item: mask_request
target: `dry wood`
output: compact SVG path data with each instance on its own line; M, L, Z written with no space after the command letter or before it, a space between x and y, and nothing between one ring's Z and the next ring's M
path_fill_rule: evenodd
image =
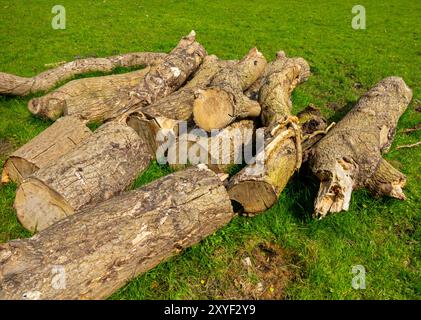
M353 109L313 148L310 161L312 171L320 180L320 187L315 203L315 215L321 218L330 212L338 212L349 208L352 191L359 188L367 188L376 195L386 195L400 199L406 199L402 189L406 181L406 177L381 158L381 154L389 149L394 136L397 123L399 118L406 109L412 97L412 92L401 78L395 77L389 77L384 79L371 89L361 98Z
M162 178L141 188L115 197L96 206L91 206L59 222L29 239L11 241L5 244L0 244L0 299L102 299L107 297L134 277L149 270L161 262L203 239L228 223L233 217L232 207L228 196L217 175L205 168L191 168ZM59 267L64 275L64 280L55 272Z
M175 92L153 104L145 107L140 106L121 116L119 120L125 122L137 131L149 136L150 148L155 152L157 148L161 143L156 141L156 136L159 130L165 130L170 134L176 135L178 131L178 127L182 121L188 122L190 127L192 122L192 111L194 100L194 91L207 85L215 74L223 68L236 63L235 61L229 61L219 60L215 55L209 55L204 58L203 62L187 84Z
M120 106L122 99L134 90L142 78L146 75L150 68L148 67L141 70L127 73L107 76L81 79L71 81L52 92L41 97L31 99L28 104L28 108L31 113L40 117L55 120L63 115L73 115L78 116L90 122L102 122L111 115L113 111Z
M83 121L75 117L63 117L13 153L5 162L3 169L1 183L13 182L20 183L26 178L39 169L48 166L60 157L74 149L75 147L92 134Z
M258 103L246 97L242 92L254 83L263 72L266 65L266 60L262 54L254 47L242 60L233 66L225 68L216 74L207 88L197 90L193 108L194 122L201 128L207 131L214 129L220 129L225 127L239 118L254 117L259 116L261 109Z
M103 125L74 149L60 158L54 163L37 171L22 183L17 191L14 205L16 209L18 218L24 227L32 231L38 231L44 229L56 221L74 213L78 209L88 204L93 204L108 199L128 187L139 173L146 169L154 155L148 152L148 143L131 128L123 124L110 122Z
M291 115L291 106L290 97L292 90L309 76L309 67L303 58L288 58L280 51L276 59L267 66L265 73L265 77L259 80L257 85L254 85L254 91L260 84L259 101L262 107L262 122L266 125L265 132L265 146L257 153L256 162L247 166L238 173L229 181L228 190L231 199L240 204L245 212L249 215L263 211L271 207L277 200L280 194L295 171L300 168L303 158L302 136L304 131L306 136L314 132L325 128L326 123L319 113L312 107L300 114L301 124L298 118ZM307 150L316 141L314 137L305 144Z
M110 72L117 67L131 67L149 65L155 64L162 60L166 55L163 53L141 52L118 55L104 58L90 58L80 59L67 63L61 65L53 69L45 71L33 77L22 77L6 73L0 72L0 94L7 95L15 95L22 96L30 94L49 90L59 83L80 74L92 72Z
M255 123L251 120L245 119L233 123L215 134L210 134L197 127L190 130L186 133L178 136L173 145L168 151L168 161L171 167L178 170L192 164L205 164L212 170L218 173L227 173L234 165L243 163L245 153L252 154Z
M139 108L152 104L174 92L182 86L186 81L198 68L207 54L205 49L196 40L196 35L193 30L190 34L182 38L176 47L158 64L152 67L146 75L141 80L137 87L128 94L124 93L118 108L109 118L119 120L122 118L126 119L128 113Z

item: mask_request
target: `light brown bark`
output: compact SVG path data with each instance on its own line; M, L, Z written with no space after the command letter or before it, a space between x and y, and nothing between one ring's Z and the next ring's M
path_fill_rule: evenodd
M404 200L405 196L402 189L406 181L406 177L381 158L381 153L387 151L391 144L395 133L397 123L412 98L412 92L400 77L389 77L382 80L371 89L359 100L354 108L314 147L310 156L310 162L313 173L320 179L320 187L315 203L315 216L322 218L330 212L338 212L349 208L352 191L361 188L367 188L376 195L385 195Z
M28 104L28 108L32 114L44 118L55 120L63 115L73 115L78 116L84 119L89 123L96 122L102 122L110 116L114 110L120 106L122 98L124 102L129 92L134 90L140 81L147 73L151 69L148 67L144 69L128 73L99 77L79 79L71 81L52 92L41 97L31 99Z
M11 181L19 183L36 171L49 165L65 154L71 151L85 139L89 137L92 133L83 121L75 117L63 117L13 153L10 156L6 161L3 167L1 183L7 183Z
M233 66L225 68L216 74L207 88L196 90L193 110L194 120L197 126L209 132L213 129L221 129L238 119L249 117L256 117L260 115L261 108L257 102L246 97L243 93L263 72L266 65L266 60L262 54L254 47L243 59Z
M16 95L21 96L49 90L59 83L80 74L92 72L110 72L117 67L131 67L149 65L155 64L162 60L166 55L163 53L140 52L136 53L131 53L103 58L90 58L80 59L66 63L50 70L45 71L33 77L22 77L6 73L0 72L0 94L7 95Z
M187 80L198 68L207 54L205 49L196 40L196 35L193 30L188 36L182 38L178 44L159 64L152 66L148 73L143 77L137 87L127 95L126 93L115 110L109 119L115 119L121 122L121 118L127 119L127 114L142 107L152 104L174 92L182 86Z
M295 171L300 168L303 158L302 142L303 138L303 127L306 127L306 135L324 128L326 123L314 109L301 113L302 120L299 124L299 118L291 116L291 106L290 95L297 84L305 80L309 75L309 67L303 58L287 58L283 52L279 52L276 59L267 66L264 77L255 84L253 90L260 86L258 98L262 108L262 122L266 125L265 132L265 147L257 152L256 162L247 166L230 179L228 186L229 197L241 205L245 213L249 215L264 211L272 206L277 200L280 194ZM311 148L310 143L305 148Z
M59 222L29 239L11 241L5 244L0 244L0 299L101 299L106 298L132 278L151 269L159 263L200 241L228 223L233 217L232 207L228 196L216 174L205 168L191 168L162 178L139 189L125 193L95 206L91 206ZM64 284L57 277L64 274ZM54 273L59 267L62 273Z
M131 128L123 124L110 122L103 125L92 135L70 152L66 154L50 165L37 171L23 182L17 191L14 205L17 212L17 217L24 227L32 231L42 230L59 220L73 213L87 204L94 204L110 198L121 192L130 185L137 175L146 169L154 155L149 152L148 143Z

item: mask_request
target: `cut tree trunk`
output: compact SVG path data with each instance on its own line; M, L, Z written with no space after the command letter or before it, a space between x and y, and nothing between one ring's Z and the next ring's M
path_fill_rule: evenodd
M255 124L253 120L244 119L233 123L215 134L210 134L198 127L191 129L188 133L180 134L177 139L173 139L173 144L168 149L167 160L171 167L178 170L192 164L206 164L209 168L217 173L228 173L232 167L238 164L242 164L246 154L252 155L255 128Z
M75 76L85 73L94 72L110 72L117 67L132 67L150 65L156 64L167 55L163 53L141 52L139 53L131 53L103 58L90 58L80 59L66 63L50 70L45 71L33 77L22 77L6 73L0 72L0 94L7 95L15 95L22 96L39 92L47 91L51 89L60 82L70 79Z
M119 118L120 121L125 122L138 132L142 132L147 134L151 137L151 148L155 152L160 143L155 139L159 130L165 130L170 134L176 135L178 131L178 127L181 122L187 122L188 126L192 127L192 111L194 100L194 94L195 90L205 87L216 73L222 69L237 62L229 61L219 60L215 55L210 55L205 57L203 62L190 81L184 86L177 91L162 99L155 103L145 107L141 106L127 113Z
M359 188L367 188L376 195L385 195L404 200L405 196L402 189L406 181L406 177L381 158L381 153L387 151L391 144L395 133L397 123L412 98L412 92L401 78L395 77L389 77L384 79L371 89L361 98L353 109L313 148L310 158L310 164L313 172L320 180L320 187L315 203L315 216L322 218L330 212L338 212L349 208L352 191Z
M266 64L266 60L262 54L254 47L242 60L235 65L224 69L216 74L207 88L197 90L193 108L194 122L201 128L207 131L214 129L221 129L238 119L249 117L256 117L260 115L261 109L259 103L248 98L242 92L255 82L264 71Z
M161 262L200 241L228 223L234 217L230 201L225 189L216 174L204 167L189 169L166 176L139 189L125 193L95 206L90 206L59 222L29 239L16 240L0 245L0 299L105 299L136 276L149 270Z
M259 101L262 107L262 122L266 125L264 137L265 147L257 151L255 163L249 165L233 176L228 185L229 197L241 205L245 213L251 215L268 209L276 202L280 194L295 171L300 168L303 158L302 142L303 138L302 126L306 128L306 135L325 128L326 123L320 114L316 114L315 109L311 108L300 114L303 121L299 124L299 118L291 116L291 106L290 97L292 90L309 76L309 66L303 58L288 58L280 51L275 61L271 62L266 69L264 78L259 80L261 86L259 94Z
M17 191L14 205L16 209L18 218L24 227L31 231L37 231L42 230L57 221L73 213L80 208L88 204L94 204L110 198L119 193L129 186L140 172L146 169L154 155L148 152L148 143L131 128L121 123L110 122L103 125L81 144L73 150L60 158L50 166L40 169L22 183Z
M87 139L92 133L82 120L76 117L63 117L13 153L6 161L4 165L1 179L2 183L7 183L11 181L20 183L36 171L49 165L65 154L71 151L85 139Z
M88 121L88 123L97 122L102 122L109 117L112 113L120 104L121 99L127 95L136 88L141 79L147 74L150 69L149 67L144 69L128 73L98 77L73 80L52 92L41 97L31 99L28 104L28 108L32 114L44 118L55 120L63 115L73 115L78 116Z
M139 108L152 104L174 92L182 86L186 81L198 68L207 54L205 49L195 39L197 34L193 31L187 36L182 38L178 44L159 64L152 66L148 73L143 77L137 87L128 94L124 94L119 106L114 113L110 116L110 120L115 119L120 121L121 117L126 119L128 113Z

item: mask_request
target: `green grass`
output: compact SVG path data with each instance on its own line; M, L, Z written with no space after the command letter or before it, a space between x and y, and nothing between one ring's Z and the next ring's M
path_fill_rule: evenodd
M421 296L421 265L420 261L421 219L420 148L394 150L397 145L418 142L421 138L420 131L406 135L400 131L421 121L421 114L413 109L421 104L420 39L421 1L381 1L370 0L358 2L367 8L367 30L352 30L351 25L353 1L285 1L271 0L259 1L232 0L200 1L196 0L124 1L59 1L67 10L67 30L51 29L51 9L58 1L0 0L0 70L28 77L45 70L44 64L65 60L70 61L76 56L105 56L133 51L170 51L180 37L195 29L199 40L209 52L226 59L239 58L255 45L270 59L282 48L288 55L305 57L311 65L313 76L293 93L294 112L301 111L309 102L319 106L330 120L338 120L367 89L386 76L395 75L403 77L414 93L413 101L399 123L398 132L390 153L386 157L408 177L405 202L385 198L376 199L363 190L354 192L350 210L319 221L311 219L312 203L317 191L317 182L305 168L291 180L275 206L263 214L254 218L237 217L230 224L207 239L132 281L110 298L116 299L217 298L209 284L227 287L234 280L226 275L233 274L226 257L234 259L246 242L252 239L271 241L296 253L300 265L298 277L286 287L286 297L290 299L416 299ZM36 119L29 114L26 105L30 97L20 98L0 97L0 140L5 139L17 148L46 128L50 123ZM16 186L0 187L0 241L30 236L17 222L12 206ZM352 266L361 264L367 269L367 290L355 290L351 288ZM168 168L154 165L135 182L136 187L171 172ZM336 112L327 107L333 104L344 108ZM0 166L5 159L4 154L0 159Z

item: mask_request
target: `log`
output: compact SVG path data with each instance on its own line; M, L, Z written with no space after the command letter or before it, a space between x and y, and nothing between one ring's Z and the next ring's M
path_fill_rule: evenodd
M139 189L122 194L100 204L86 208L50 227L29 239L16 240L0 245L0 299L101 299L106 298L134 277L149 270L162 261L197 243L229 222L233 216L231 204L225 189L216 175L206 168L191 168L162 178Z
M351 198L352 191L361 188L366 188L379 197L384 195L404 200L405 196L402 190L406 182L405 176L390 165L387 161L382 158L381 154L388 151L393 139L398 121L412 99L412 91L407 86L402 78L396 77L389 77L382 80L361 97L353 108L313 149L310 156L310 165L313 172L320 180L320 188L314 205L315 209L314 213L316 217L322 218L331 212L339 212L343 210L348 210Z
M90 78L79 79L71 81L52 92L41 97L31 99L28 104L28 108L31 113L39 117L54 120L62 116L71 115L77 116L84 119L89 123L102 122L110 116L114 109L118 107L123 96L134 90L142 78L146 75L150 68L148 67L144 69L132 72L121 74Z
M265 130L264 147L258 151L255 162L247 166L231 178L227 187L231 199L241 205L245 214L252 215L270 208L277 200L280 194L295 171L300 168L303 158L302 141L304 137L302 127L306 128L306 136L317 130L325 129L326 123L319 113L317 115L315 109L311 108L300 114L302 120L300 124L298 117L291 116L291 107L290 96L293 89L309 75L309 67L303 58L289 58L279 52L275 61L271 62L266 69L264 78L260 80L259 101L262 107L262 121L266 126ZM314 142L314 138L308 140Z
M14 205L19 220L25 228L33 232L42 230L86 205L101 202L121 192L130 185L133 181L149 164L154 155L148 152L147 143L131 128L124 124L109 122L97 129L94 134L89 137L72 151L66 154L50 165L37 171L23 182L17 191Z
M253 120L245 119L233 123L221 130L210 135L202 129L196 127L185 133L180 134L177 138L173 138L174 143L168 147L168 153L166 161L162 163L167 163L174 169L179 170L189 165L206 164L212 170L217 173L229 173L230 169L237 164L242 164L246 154L252 155L255 128L255 124ZM157 151L157 158L159 158L159 154L164 154L163 149Z
M206 86L217 72L226 67L237 62L229 61L219 60L215 55L210 55L205 57L201 65L189 81L182 88L166 97L153 104L143 107L141 106L132 110L119 118L119 121L125 122L139 133L140 132L149 136L150 148L155 151L161 143L157 142L155 138L157 134L160 130L165 130L170 134L177 135L178 127L181 122L187 122L190 127L192 124L192 111L194 100L194 92L199 88Z
M194 120L197 126L209 132L213 129L221 129L238 119L249 117L256 117L260 115L261 108L257 102L246 97L243 93L263 72L266 65L266 60L262 54L254 47L240 62L230 68L225 68L216 74L208 87L204 89L200 89L195 92L195 99L193 109Z
M156 64L166 56L164 53L141 52L137 52L102 58L90 58L80 59L63 64L53 69L45 71L33 77L22 77L11 74L0 72L0 94L5 95L12 95L23 96L49 90L61 82L70 79L75 76L85 73L94 72L110 72L117 67L132 67L150 65Z
M85 139L87 139L92 133L83 121L75 117L64 117L53 124L23 146L11 154L4 164L2 174L1 183L7 183L11 181L19 184L36 171L49 165L65 154L71 151Z
M195 72L202 62L207 53L203 46L196 42L196 34L193 30L190 34L182 38L178 44L159 64L152 66L148 73L142 78L135 90L130 92L129 95L125 94L119 106L116 110L109 118L119 120L122 118L126 119L128 113L139 108L152 104L174 92L182 86L190 76Z
M147 106L143 108L139 109L148 119L160 118L173 119L173 120L186 121L190 120L192 116L193 105L195 97L195 91L206 86L211 80L214 75L225 68L231 66L236 62L220 60L214 55L210 55L205 57L202 64L189 82L177 91L153 104Z

